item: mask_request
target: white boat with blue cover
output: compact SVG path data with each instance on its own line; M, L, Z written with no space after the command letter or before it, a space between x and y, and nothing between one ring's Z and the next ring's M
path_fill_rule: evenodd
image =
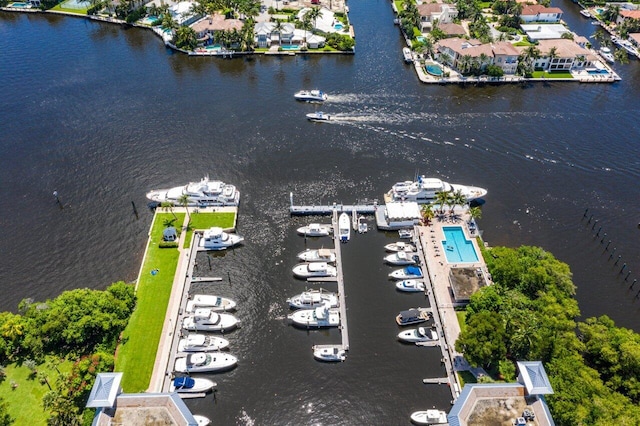
M169 389L170 393L176 392L181 393L205 393L213 389L217 384L209 379L203 378L194 378L186 376L184 377L176 377L171 383Z
M178 347L178 352L212 352L222 350L228 347L230 344L228 340L221 337L202 334L193 333L179 340Z
M416 280L403 280L396 283L396 289L400 291L407 292L425 292L425 286L424 282Z
M423 274L421 268L416 266L407 266L407 267L400 269L394 271L389 274L389 277L400 280L413 279L418 279L423 277Z
M296 100L310 102L323 102L328 99L328 95L324 92L320 90L314 89L312 90L302 90L294 94L294 97Z
M192 353L185 356L177 358L175 362L175 372L186 373L215 372L227 370L236 366L238 359L233 355L221 352L217 352L213 353Z

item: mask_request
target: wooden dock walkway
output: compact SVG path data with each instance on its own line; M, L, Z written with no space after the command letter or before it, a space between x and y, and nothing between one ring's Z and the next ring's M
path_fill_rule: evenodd
M342 349L349 351L349 340L347 316L346 301L343 272L342 271L341 244L340 238L337 232L333 232L333 237L335 249L337 274L338 293L340 302L340 325L342 340ZM338 210L333 211L332 221L334 229L338 229Z
M335 213L340 213L345 212L351 214L354 212L362 214L375 214L378 207L378 203L376 199L370 203L347 205L339 203L334 203L330 205L294 205L293 200L293 194L290 192L290 215L331 215ZM336 220L334 229L338 229Z
M423 379L423 383L426 384L449 384L450 382L448 377L443 377L439 378L427 378Z
M191 283L195 283L214 282L218 282L222 281L222 278L220 277L192 277L191 282Z

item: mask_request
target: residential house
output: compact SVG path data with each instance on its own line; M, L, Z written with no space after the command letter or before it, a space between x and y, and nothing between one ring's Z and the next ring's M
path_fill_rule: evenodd
M192 11L192 6L198 3L194 2L188 1L183 1L173 5L169 7L169 12L175 22L179 25L184 26L188 26L196 21L203 16L199 14L194 14Z
M270 22L260 22L255 25L254 34L255 32L255 42L258 48L267 48L273 45L303 45L306 41L306 45L311 48L319 48L324 46L326 38L301 29L295 29L294 25L290 23L284 23L279 31L275 30L277 24Z
M540 40L536 47L540 52L540 57L533 62L534 69L539 69L547 71L569 71L575 69L580 69L593 67L598 58L588 50L580 46L573 41L568 39L559 39L555 40ZM524 51L528 47L517 47L518 50ZM551 56L551 51L555 47L555 54L553 58Z
M319 30L325 33L337 32L341 31L342 24L338 25L338 29L335 25L340 23L335 17L335 13L325 7L321 7L320 12L320 16L311 24L315 24L314 28ZM304 17L311 9L306 7L301 9L296 16L298 20L303 21Z
M527 34L527 38L532 42L535 42L541 40L558 39L562 38L562 35L570 32L564 25L560 24L522 24L521 29Z
M454 4L433 3L424 3L417 6L420 17L421 32L428 32L432 30L435 22L442 24L452 23L458 14L458 12Z
M438 28L445 34L447 35L447 38L454 37L462 37L467 35L465 29L462 25L454 23L446 23L442 24L438 24Z
M636 48L640 48L640 33L630 33L629 36L628 40L632 42Z
M243 28L243 23L241 20L233 19L225 19L225 16L217 14L210 15L198 21L191 25L192 29L196 32L197 37L200 42L210 39L214 39L216 32L229 31L235 30L239 31Z
M532 5L525 5L522 10L521 19L526 23L540 22L551 23L560 23L563 13L563 12L560 8L554 7L547 7L537 4Z
M640 10L620 10L619 14L616 20L616 25L621 25L625 20L629 20L640 19Z
M506 42L497 42L484 44L475 39L467 40L460 38L441 39L436 45L436 50L440 59L448 57L448 64L454 68L461 70L469 65L465 63L469 60L483 63L485 67L491 64L498 66L503 70L505 74L514 74L517 67L518 57L521 52L510 43Z
M493 64L499 66L505 74L515 74L517 67L520 51L514 47L511 43L502 41L504 42L496 42L492 43L493 59Z

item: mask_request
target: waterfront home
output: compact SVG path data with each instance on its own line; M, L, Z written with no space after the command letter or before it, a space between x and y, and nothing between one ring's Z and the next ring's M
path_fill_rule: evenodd
M169 12L175 22L179 25L183 26L187 26L195 22L202 17L202 15L193 13L193 6L199 4L196 2L187 1L183 1L173 5L169 7Z
M534 42L541 40L557 39L561 39L563 34L571 32L563 24L522 24L521 28L526 34L529 41Z
M463 37L467 34L465 29L462 25L454 23L438 23L438 27L448 38L455 37Z
M540 57L535 59L533 65L535 69L542 69L546 71L568 71L578 69L593 67L598 58L590 51L578 45L573 41L568 39L560 39L556 40L540 40L537 48L540 53ZM524 51L528 48L523 46L516 49ZM551 54L553 49L553 55Z
M482 69L491 64L499 66L503 70L505 74L515 74L519 52L511 43L505 42L483 43L474 39L451 38L441 40L436 44L435 49L438 54L438 59L448 58L447 65L460 70L465 71L469 65L468 61L475 61L482 64Z
M451 4L433 3L425 3L417 5L417 9L420 17L421 32L428 32L432 30L436 21L440 24L452 23L457 16L458 12L455 6Z
M582 36L574 36L574 37L573 41L579 46L586 49L588 44L590 44L589 40L586 37Z
M325 7L321 7L319 17L315 21L311 21L315 28L325 33L339 32L343 31L344 26L336 18L334 12L333 12ZM302 22L306 14L311 11L311 8L305 8L300 9L296 16L297 19Z
M214 39L217 32L231 31L235 30L240 31L243 26L243 21L236 19L225 19L225 16L217 14L204 17L191 25L192 29L196 32L197 37L199 41L205 41L208 39Z
M616 24L619 25L626 21L636 20L640 19L640 10L622 10L622 8L619 12L618 16L616 19Z
M312 32L299 29L295 29L294 25L289 23L283 24L280 31L275 30L277 24L270 22L256 23L254 31L255 36L254 39L255 43L258 48L267 48L273 45L282 45L301 46L306 43L306 46L313 49L325 47L326 38L312 33Z
M549 23L560 23L563 13L563 12L560 8L554 7L547 7L537 4L532 5L526 5L522 7L521 19L526 23L542 22Z

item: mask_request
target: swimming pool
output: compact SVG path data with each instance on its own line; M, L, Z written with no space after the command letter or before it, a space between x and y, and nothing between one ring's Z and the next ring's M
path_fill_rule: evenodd
M221 50L222 48L223 47L219 44L214 44L212 45L206 46L206 50Z
M467 263L478 262L479 259L472 242L473 241L467 240L461 227L456 226L454 227L443 227L445 239L442 243L443 247L448 263Z
M337 23L335 24L334 25L334 29L339 31L343 30L344 27L342 23Z
M591 75L598 75L609 74L608 70L604 69L600 69L596 70L587 70L587 73Z
M26 3L22 2L14 2L9 5L10 7L21 8L31 8L31 4Z
M300 50L300 46L298 45L284 45L280 46L282 50Z
M443 75L443 71L441 66L437 64L433 63L427 63L425 67L426 72L430 74L435 76L440 77Z

